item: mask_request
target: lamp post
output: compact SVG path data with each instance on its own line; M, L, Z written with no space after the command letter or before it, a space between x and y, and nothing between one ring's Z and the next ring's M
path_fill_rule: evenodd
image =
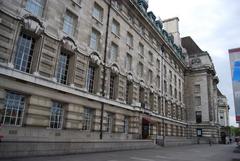
M104 52L103 67L103 73L102 88L102 96L104 99L105 95L105 85L106 69L106 62L107 54L108 38L109 26L110 12L111 8L112 0L110 0L108 6L107 22L106 28L105 43ZM101 111L100 126L100 140L104 139L103 138L103 120L104 106L104 102L101 102Z

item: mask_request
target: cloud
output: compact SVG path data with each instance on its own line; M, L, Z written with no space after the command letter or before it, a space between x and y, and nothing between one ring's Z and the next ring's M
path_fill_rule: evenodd
M235 120L235 113L233 100L232 87L230 67L229 62L228 49L240 47L240 32L239 28L240 24L239 18L240 12L240 0L210 0L212 1L206 0L197 1L187 0L167 0L169 1L161 0L149 0L149 10L153 11L157 17L161 17L163 20L168 18L175 17L179 17L179 27L181 36L191 36L203 51L208 51L211 56L215 66L216 71L220 81L218 85L223 94L227 96L229 102L230 108L230 116L232 125L236 125Z

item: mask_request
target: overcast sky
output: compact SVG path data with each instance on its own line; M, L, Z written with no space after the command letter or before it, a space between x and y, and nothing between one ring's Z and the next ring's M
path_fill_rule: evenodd
M230 68L228 50L232 48L240 47L240 0L199 0L195 1L191 0L149 0L149 10L153 11L156 16L161 18L162 20L173 17L177 17L180 19L179 26L181 37L187 36L191 36L193 39L203 51L208 51L212 58L219 78L220 82L218 86L222 93L227 96L229 102L230 108L230 124L236 126L235 119L235 113L233 100L232 87Z

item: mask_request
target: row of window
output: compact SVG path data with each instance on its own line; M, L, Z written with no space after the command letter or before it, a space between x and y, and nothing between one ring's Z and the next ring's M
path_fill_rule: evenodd
M4 108L3 115L1 119L1 123L4 125L10 125L21 126L23 121L24 116L24 112L26 105L26 96L15 92L9 91L6 95ZM52 106L50 110L49 127L50 128L60 129L63 127L64 115L64 108L65 104L62 103L57 101L52 101ZM82 124L82 130L87 130L89 131L93 129L94 111L94 109L88 108L84 108ZM113 132L114 119L114 115L112 113L108 113L107 118L107 127L106 131L109 132ZM128 133L128 123L129 118L125 116L124 122L123 133Z
M31 37L25 34L24 34L20 36L18 47L20 45L19 54L16 55L19 56L19 57L16 63L17 63L16 68L29 73L29 69L31 64L31 59L33 52L35 40ZM60 56L60 61L61 63L58 69L59 73L60 72L57 76L58 80L62 83L66 82L66 76L68 64L69 59L66 54L62 54L66 56ZM74 16L68 11L67 10L64 20L64 26L63 28L64 32L68 33L71 35L73 33L74 25ZM100 32L93 28L91 33L90 40L90 47L95 50L99 50L100 46L100 39L101 35ZM40 3L36 0L28 0L26 8L35 15L34 8L35 10L37 5L39 7L41 7L36 10L42 10L44 6L45 3ZM103 9L96 3L94 3L94 7L93 11L92 16L100 21L102 21ZM114 61L116 61L118 53L118 45L112 42L111 49L109 56L109 60ZM125 67L127 71L132 69L132 57L128 52L125 61ZM112 32L116 34L120 34L120 24L114 19L113 18L112 28ZM138 76L143 77L144 74L143 69L143 63L139 62L138 66L137 71ZM133 47L133 36L128 31L127 33L127 44L131 47ZM154 83L153 82L153 75L152 70L149 69L147 79L150 84ZM144 48L143 44L139 43L139 53L144 56ZM150 51L149 54L149 59L152 64L153 61L153 55ZM160 69L160 61L161 60L157 59L157 68ZM158 89L160 86L160 81L159 83L160 78L157 78L157 83ZM25 44L25 43L21 41L22 37L26 39L22 39L29 42ZM22 61L23 57L28 59L23 59L26 61ZM36 7L27 7L29 6L34 6ZM27 48L25 49L21 49L25 47ZM164 74L165 72L165 67L164 69ZM175 74L174 77L176 77ZM175 83L176 85L176 80Z
M28 35L24 33L20 33L19 39L17 47L17 52L15 58L14 65L16 69L26 72L30 72L33 54L35 39ZM64 84L67 84L68 79L70 55L64 52L60 52L58 63L56 75L57 82ZM90 63L88 69L86 83L87 90L91 93L95 93L94 88L95 90L96 74L96 70L98 70L98 67ZM118 84L118 76L115 74L111 73L110 77L109 96L110 99L116 99L117 95L116 91ZM132 101L133 88L131 82L127 82L126 95L126 103L131 105ZM140 88L139 94L139 98L141 103L146 103L141 101L144 101L144 89ZM149 101L149 105L152 110L153 108L153 93L150 93ZM126 57L126 67L129 67L132 60L130 55ZM149 70L148 75L149 82L153 82L152 76L153 74L151 70ZM160 89L160 76L157 76L157 88ZM172 95L172 88L171 84L169 88L170 92L171 97ZM174 92L175 94L175 98L177 98L177 91L175 88ZM181 92L179 92L179 98L181 101ZM166 81L164 81L164 88L166 85Z
M63 31L68 34L72 36L74 34L77 22L77 16L76 16L68 10L67 9L65 16L64 15ZM41 17L42 15L45 4L45 0L40 0L42 1L36 0L28 0L26 5L26 9L33 14ZM90 47L95 50L99 50L100 46L100 41L101 33L94 29L92 31L90 42ZM92 17L96 19L101 22L103 21L103 8L95 2L94 5L92 13ZM112 24L112 32L116 35L120 36L120 23L113 19ZM111 57L112 60L116 60L118 48L116 44L112 44ZM132 48L133 48L133 37L131 33L127 32L127 45ZM144 45L141 43L139 43L139 53L144 56ZM152 52L149 51L149 62L153 63L153 56ZM157 60L157 66L160 70L160 62L161 61Z

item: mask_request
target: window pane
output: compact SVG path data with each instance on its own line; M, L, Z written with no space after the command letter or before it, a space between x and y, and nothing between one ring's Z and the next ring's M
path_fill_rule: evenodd
M127 55L125 59L125 66L126 70L131 71L132 67L132 56L131 55L127 53Z
M109 57L110 60L112 61L116 61L117 60L118 50L118 46L116 44L112 43L111 47L111 51Z
M17 94L13 92L7 92L6 98L5 101L4 112L5 110L1 123L7 125L21 125L23 116L23 114L25 106L25 97L23 95Z
M94 92L93 88L94 90L94 81L95 67L94 67L90 65L88 71L87 82L87 86L88 92L93 93Z
M15 69L21 70L21 71L29 73L30 71L31 64L33 52L35 41L32 37L24 33L21 33L18 40L16 54L14 64Z
M103 9L97 4L95 2L94 6L92 16L98 20L98 21L102 22L103 13Z
M92 109L88 108L84 108L83 119L82 131L83 130L91 130L92 122L92 116L93 112Z
M111 72L110 79L110 86L109 84L110 88L110 92L109 95L110 99L114 99L115 97L115 86L116 80L115 82L116 76L114 76Z
M64 53L61 53L59 57L58 67L57 72L57 82L64 84L68 83L67 82L68 69L69 63L69 55Z
M112 32L115 34L119 36L120 32L120 24L115 20L113 20L112 25Z
M91 34L90 41L90 47L95 50L98 50L99 46L100 35L97 31L93 29Z
M74 25L75 21L74 23L75 20L74 15L67 11L65 16L64 18L63 31L68 34L72 36L74 35L74 31L75 27Z
M26 10L27 10L33 14L33 15L41 17L42 16L45 2L45 0L27 0L26 6Z
M63 114L63 105L61 103L57 102L53 102L52 109L51 107L50 123L50 128L62 128Z

